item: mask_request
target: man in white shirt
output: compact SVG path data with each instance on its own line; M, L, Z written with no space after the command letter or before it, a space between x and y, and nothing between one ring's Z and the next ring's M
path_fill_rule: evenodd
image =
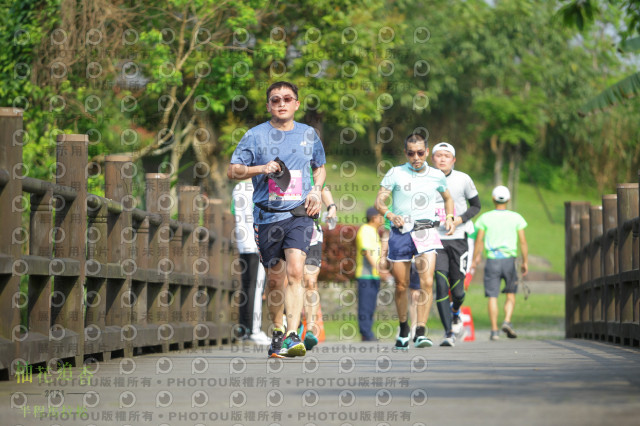
M453 224L457 226L455 232L449 236L444 226L444 220L446 216L444 200L438 195L436 199L436 213L439 217L441 225L438 229L443 248L437 250L435 284L436 282L436 303L445 332L441 346L454 346L456 336L462 336L463 326L460 316L460 307L465 299L464 281L470 260L469 255L469 246L467 235L473 233L473 223L469 220L480 211L481 207L478 192L472 179L467 174L453 169L456 159L455 147L446 142L442 142L434 145L432 152L432 158L434 166L445 174L449 191L454 203L454 211ZM451 293L452 304L450 306L449 293Z
M235 244L238 251L241 264L241 292L242 292L239 309L239 326L236 332L237 336L240 340L248 339L260 345L270 345L271 339L261 330L263 294L265 275L264 266L260 263L258 248L255 241L253 226L253 186L251 180L247 179L238 183L232 193L232 211L235 220L234 237Z

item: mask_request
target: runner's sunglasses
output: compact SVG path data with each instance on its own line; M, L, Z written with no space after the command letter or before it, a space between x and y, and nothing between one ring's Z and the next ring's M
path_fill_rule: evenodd
M280 105L283 100L287 104L291 103L293 101L298 101L296 100L298 99L291 96L280 97L282 96L274 96L268 99L272 106L273 105Z

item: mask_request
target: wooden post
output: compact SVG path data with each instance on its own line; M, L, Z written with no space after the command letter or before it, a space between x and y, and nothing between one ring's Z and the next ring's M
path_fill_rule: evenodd
M75 367L82 364L84 351L83 288L85 273L85 242L87 227L87 175L88 153L88 135L80 135L62 134L57 136L56 156L58 164L56 172L57 184L72 187L77 191L77 197L71 202L67 202L63 209L56 211L55 257L62 260L64 266L61 272L56 265L60 263L53 259L51 268L56 275L54 281L55 291L63 294L62 304L53 317L54 328L57 325L63 327L63 336L60 340L62 347L59 353L54 344L52 358L74 357ZM59 331L53 330L51 334L55 335Z
M169 289L169 277L166 273L169 269L169 243L171 236L169 224L171 204L170 191L170 178L169 174L149 173L146 176L146 208L148 212L161 215L161 222L159 226L150 227L149 234L149 252L150 256L148 260L152 281L160 281L160 285L156 284L149 287L149 317L154 324L158 324L157 335L157 344L161 346L163 352L167 352L169 348L169 341L165 337L168 331L166 325L170 321L169 314L169 306L174 301ZM160 278L154 278L152 273L160 274Z
M23 114L22 110L2 107L0 111L0 171L3 183L0 183L0 210L2 214L2 222L0 229L0 369L8 368L12 363L19 350L19 345L14 344L14 335L20 335L20 310L13 307L14 298L19 299L20 276L13 273L13 264L21 258L21 244L15 241L14 234L21 227L21 211L14 207L14 201L22 196L22 142Z
M584 337L582 330L582 327L580 315L580 295L579 288L582 283L580 280L580 265L576 262L573 266L571 273L573 288L571 296L571 303L572 307L571 316L573 319L573 333L574 337ZM574 258L576 253L578 253L580 249L580 224L576 224L571 226L571 258Z
M52 250L51 233L53 225L52 208L52 189L42 194L31 194L30 201L29 246L29 254L22 259L27 261L28 285L27 293L28 297L28 336L20 341L20 358L31 364L49 361L49 329L51 322L51 280L48 265L52 257ZM35 267L36 263L45 267Z
M633 264L633 249L632 244L633 242L631 230L625 231L623 228L624 222L638 216L638 183L625 183L617 185L618 207L618 244L619 256L618 260L619 268L619 272L622 273L632 270Z
M107 333L106 311L109 304L107 282L108 245L107 206L102 202L98 207L88 207L87 254L88 259L86 263L86 287L87 293L86 297L85 336L85 354L99 354L103 361L108 361L111 357L111 351L115 349L120 336ZM90 201L97 197L93 195L88 195Z
M593 324L594 338L601 339L604 334L602 319L602 303L601 299L603 295L602 262L602 241L598 244L593 244L590 251L591 277L593 281L593 290L591 296L590 307ZM591 240L593 241L602 237L603 230L602 225L602 206L591 206L589 211Z
M198 254L198 243L195 237L195 233L199 220L199 212L194 205L196 197L200 192L200 187L196 186L179 186L178 191L179 196L178 215L179 221L191 225L192 229L188 233L183 228L182 237L182 257L183 263L181 269L189 278L187 283L183 286L182 290L184 293L183 298L181 322L182 321L188 324L188 337L192 346L197 345L194 329L198 321L198 314L197 298L198 286L196 280L196 275L193 270Z
M183 299L182 273L183 259L182 225L178 223L176 227L176 222L172 222L170 226L170 240L169 244L170 260L172 271L168 276L169 282L169 291L171 292L173 301L169 307L169 322L173 330L174 336L170 343L177 343L179 349L183 349L183 336L180 322L181 322Z
M603 312L603 318L606 323L606 338L608 342L613 342L615 338L615 331L616 327L615 320L615 305L616 303L615 290L617 279L615 275L618 269L617 262L615 242L615 238L610 235L608 231L612 229L617 229L617 194L608 194L602 196L603 218L603 232L602 261L604 277Z
M582 252L581 259L579 296L580 302L580 316L581 328L583 337L591 338L593 333L592 324L592 318L590 314L590 300L593 284L591 280L591 269L589 252L582 250L591 243L589 216L584 214L580 220L580 251Z
M620 326L620 337L624 345L629 345L633 337L634 307L634 283L638 281L637 273L633 270L633 233L631 229L624 229L625 222L630 220L639 216L638 207L638 183L626 183L617 185L618 205L618 237L619 287L619 309L618 307Z
M133 306L132 319L132 324L146 328L149 323L148 313L149 299L149 286L147 280L146 273L137 273L133 275L137 278L132 281L132 291L135 296L136 300ZM149 218L145 217L140 223L134 223L135 229L135 249L133 252L133 262L132 267L141 272L145 272L149 267Z
M632 269L640 269L640 222L636 222L636 226L634 227L633 234L633 254ZM638 194L638 206L635 207L640 211L640 194ZM638 181L640 187L640 169L638 172ZM640 317L636 316L636 321L640 321ZM639 193L640 193L640 188L638 189ZM638 220L640 221L640 217Z
M209 199L205 208L204 215L204 226L208 231L212 238L205 242L206 248L206 257L209 271L205 279L205 284L207 291L206 321L210 333L210 341L215 340L215 345L220 345L222 337L220 333L220 328L217 308L218 309L220 293L219 285L219 271L218 266L220 262L218 257L221 238L216 227L215 204L219 201Z
M218 344L223 344L227 343L230 335L229 322L229 308L228 304L229 296L229 290L225 287L224 272L224 238L222 215L222 208L223 210L222 200L217 199L209 200L213 214L213 228L216 235L216 239L213 245L211 255L213 262L211 266L214 278L217 287L214 304L214 309L215 321L218 327Z
M52 191L48 190L44 195L31 194L30 201L30 228L29 251L30 255L42 257L51 258L52 248L50 233L52 228ZM48 337L51 320L50 304L51 298L51 279L49 275L29 275L29 324L29 333L38 333ZM46 357L48 353L41 354Z
M573 288L579 284L573 281L573 275L575 266L572 260L572 230L574 225L579 225L580 218L588 212L589 202L566 202L565 205L565 293L565 333L566 337L573 337L574 313L576 308L573 303Z
M234 274L232 266L234 263L234 258L232 242L233 238L235 223L235 219L227 207L222 212L223 246L223 253L222 257L224 269L223 272L223 278L224 286L227 290L227 297L225 300L225 306L227 310L228 328L231 332L234 326L239 323L239 307L238 303L233 303L233 296L240 287L239 279Z
M124 357L131 357L133 353L133 344L128 326L123 334L122 328L131 324L132 311L128 300L131 289L131 276L123 273L122 266L131 251L133 236L131 209L123 208L122 212L118 214L113 213L108 215L108 256L109 270L113 271L107 279L109 309L106 313L106 324L115 328L120 335L118 349L124 349ZM105 159L105 197L120 203L125 202L131 195L132 191L131 187L134 168L130 155L108 155Z
M634 293L633 304L633 316L635 324L635 330L632 345L636 346L640 346L640 222L636 222L636 226L634 229L633 252L633 269L638 271L637 278L635 282L633 293ZM640 189L639 187L638 202L638 211L640 211ZM638 181L640 185L640 169L638 172ZM640 221L640 217L636 220Z

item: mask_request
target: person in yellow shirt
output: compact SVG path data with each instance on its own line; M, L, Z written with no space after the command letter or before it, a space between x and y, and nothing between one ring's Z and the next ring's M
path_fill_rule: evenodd
M377 339L372 331L373 319L375 310L377 303L377 296L380 285L380 273L379 266L381 250L381 241L378 229L384 225L384 218L374 207L370 207L366 213L367 223L362 225L359 229L356 236L356 278L358 285L358 316L359 330L362 337L362 341L376 341Z

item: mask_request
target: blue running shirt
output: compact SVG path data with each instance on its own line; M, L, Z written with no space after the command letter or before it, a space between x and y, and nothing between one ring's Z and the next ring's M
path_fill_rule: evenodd
M324 148L314 128L294 121L294 128L289 131L283 131L276 129L268 121L249 130L243 137L236 148L231 158L230 164L242 164L248 166L264 165L278 157L284 162L291 173L291 182L286 191L281 191L271 179L265 182L266 175L261 174L252 178L254 190L253 198L254 206L254 223L259 224L273 223L293 217L288 211L303 203L311 189L311 168L315 169L326 163ZM256 204L260 204L284 212L272 213L261 210Z

